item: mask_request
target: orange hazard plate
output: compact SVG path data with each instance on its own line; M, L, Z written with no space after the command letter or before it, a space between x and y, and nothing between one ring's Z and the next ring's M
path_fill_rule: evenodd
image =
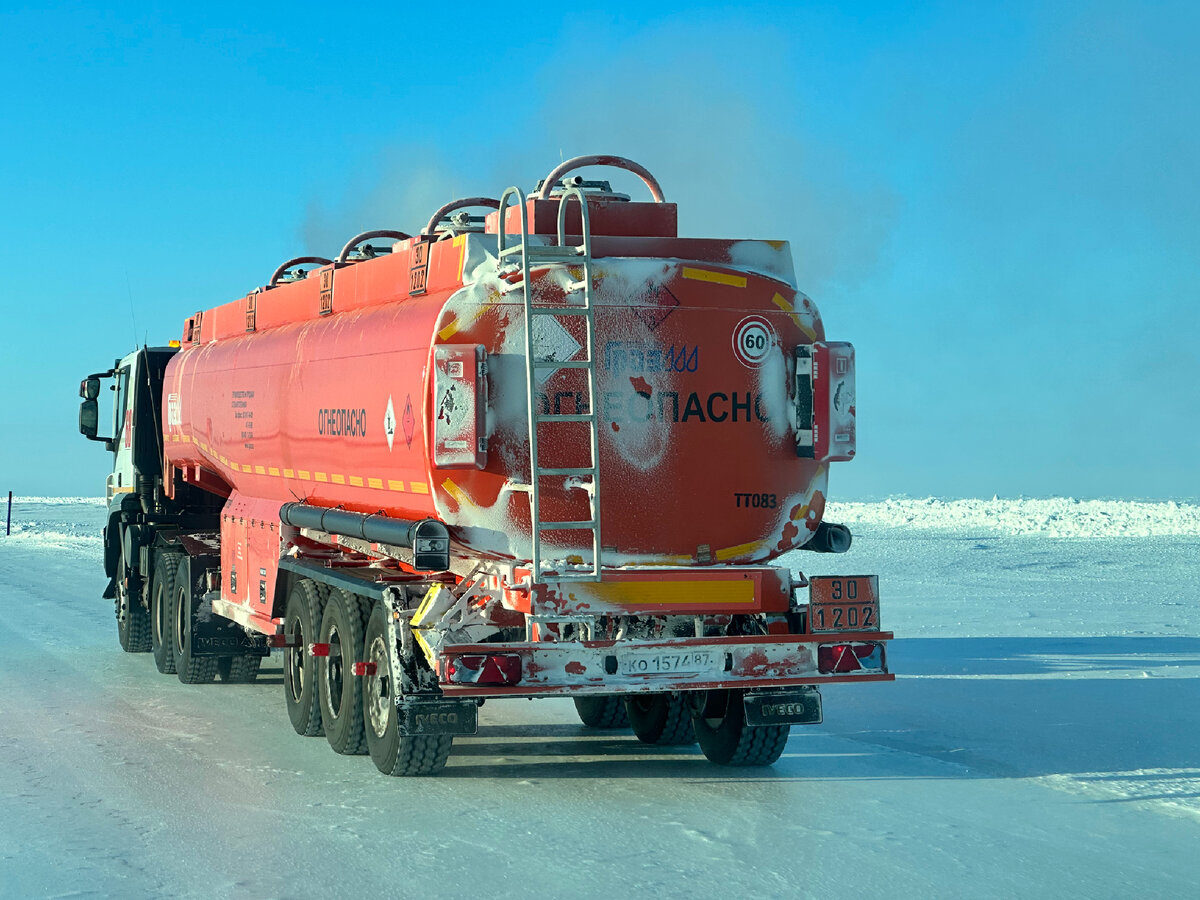
M810 578L809 631L813 633L868 631L879 631L878 577L874 575L854 576L819 576Z

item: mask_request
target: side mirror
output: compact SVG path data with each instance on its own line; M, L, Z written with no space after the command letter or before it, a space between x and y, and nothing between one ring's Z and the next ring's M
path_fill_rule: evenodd
M97 438L99 414L97 400L93 397L87 397L80 406L79 417L79 432L92 440ZM94 383L98 393L99 383L97 379ZM85 386L90 382L84 382L81 389Z
M100 390L100 381L98 376L90 376L80 382L80 396L86 399L94 401L98 398Z

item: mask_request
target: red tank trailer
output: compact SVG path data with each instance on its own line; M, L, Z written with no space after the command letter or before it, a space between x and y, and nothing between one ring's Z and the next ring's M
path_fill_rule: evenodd
M816 306L796 288L787 242L679 238L676 209L646 168L617 156L575 158L555 168L527 198L518 188L446 205L415 235L381 230L357 236L333 260L307 256L285 262L262 289L186 319L180 349L143 349L84 382L81 430L95 438L95 379L117 378L115 465L106 556L123 646L153 650L160 667L186 680L251 679L268 647L283 649L287 708L297 732L326 735L339 753L366 752L388 774L427 774L445 765L454 734L473 733L483 698L571 695L587 726L631 726L643 742L698 744L717 763L767 764L779 757L792 724L820 722L822 682L889 680L875 576L812 579L768 562L793 548L839 553L850 547L850 531L823 520L830 462L853 459L856 439L853 347L827 340ZM651 198L638 201L570 173L585 166L616 166L640 176Z

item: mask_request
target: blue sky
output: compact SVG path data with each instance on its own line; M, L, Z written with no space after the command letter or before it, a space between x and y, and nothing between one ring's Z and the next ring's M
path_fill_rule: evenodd
M0 7L0 129L0 301L3 311L0 489L23 494L99 494L106 454L76 434L77 381L140 342L176 338L185 316L261 285L280 261L301 253L333 254L353 232L381 226L415 230L444 199L530 184L562 157L603 151L635 157L658 175L689 236L788 238L801 287L820 305L830 336L858 346L859 458L835 469L830 492L843 499L904 495L1200 498L1200 68L1194 63L1200 13L1194 4L634 4L458 4L352 6L342 13L303 4L204 4L115 13L86 4Z

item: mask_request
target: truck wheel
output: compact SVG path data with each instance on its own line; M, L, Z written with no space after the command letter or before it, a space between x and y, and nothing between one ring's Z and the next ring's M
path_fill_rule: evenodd
M157 552L151 591L151 606L150 613L152 650L158 672L165 674L176 674L176 663L173 648L171 621L171 612L175 591L175 579L182 554L169 551Z
M255 655L221 657L217 658L217 675L223 683L252 683L256 681L263 657Z
M362 707L360 702L358 679L352 672L354 663L361 661L363 656L365 624L370 609L360 597L340 589L330 591L322 619L319 642L329 645L329 655L317 660L317 680L322 722L327 740L336 753L354 755L366 752Z
M152 649L150 614L142 603L140 596L130 596L124 575L125 569L123 549L118 552L117 573L115 578L116 596L115 604L119 643L124 650L132 653L147 652Z
M296 732L303 736L317 736L323 734L316 679L316 660L309 652L309 644L315 641L326 598L325 587L307 578L295 583L291 589L286 606L283 629L289 644L284 653L284 692L289 718Z
M696 743L691 710L679 693L657 693L630 697L624 701L628 717L635 735L644 743L660 745L683 745Z
M627 727L630 724L624 700L616 695L576 697L574 703L579 717L583 724L590 727L608 729Z
M178 678L183 684L202 684L212 682L217 671L217 657L197 657L192 654L193 625L200 599L194 592L190 579L190 567L187 557L182 557L176 574L173 613L171 617L175 660Z
M363 677L361 691L367 746L373 762L380 771L389 776L417 776L434 774L444 768L452 747L453 735L400 735L395 700L398 687L391 681L387 647L386 608L382 602L376 602L366 626L364 655L367 661L375 664L375 675Z
M704 705L693 721L698 742L706 758L717 764L740 766L759 766L772 764L780 757L789 736L790 725L746 727L743 703L743 690L715 690L708 692Z

